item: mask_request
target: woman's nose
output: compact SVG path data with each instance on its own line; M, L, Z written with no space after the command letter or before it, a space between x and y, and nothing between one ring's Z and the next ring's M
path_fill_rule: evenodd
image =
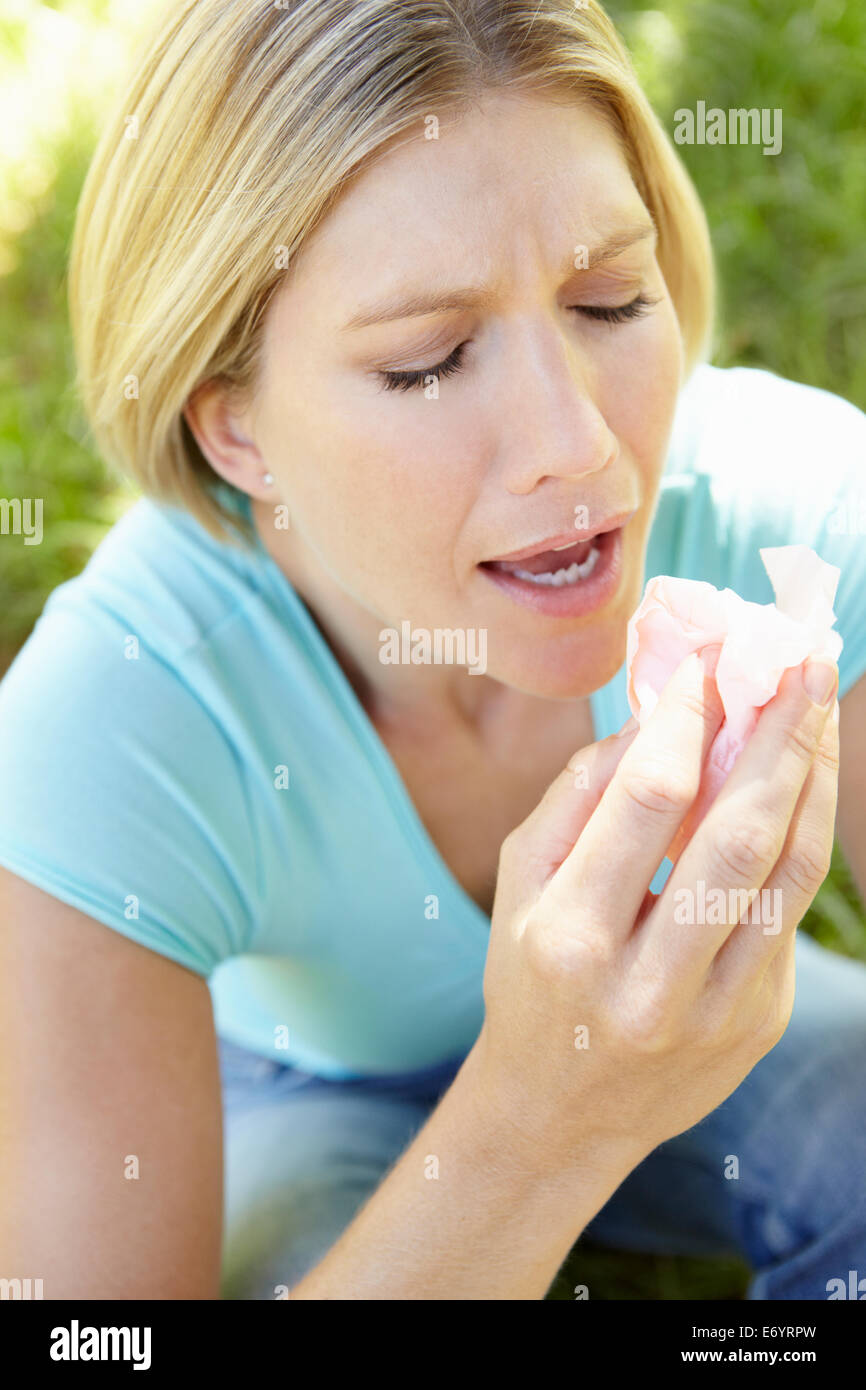
M590 362L584 362L576 350L564 344L545 352L543 360L522 367L523 386L509 394L509 407L499 418L501 445L499 452L504 486L514 494L528 494L545 478L579 479L604 469L617 457L619 445L600 408L597 375Z

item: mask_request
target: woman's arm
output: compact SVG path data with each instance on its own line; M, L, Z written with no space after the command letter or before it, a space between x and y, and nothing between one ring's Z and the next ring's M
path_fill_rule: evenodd
M220 1089L209 991L203 979L0 870L0 1278L42 1278L45 1299L207 1299L219 1297L222 1177ZM291 1292L297 1298L476 1298L541 1298L580 1231L624 1179L631 1163L605 1164L595 1154L592 1169L582 1172L578 1154L567 1178L546 1169L543 1154L528 1156L511 1119L495 1113L484 1092L473 1051L432 1117L333 1253Z
M222 1215L222 1146L219 1071L209 989L201 977L95 921L0 868L0 1278L42 1278L45 1299L209 1299L218 1298Z
M328 1254L289 1293L293 1300L542 1300L574 1242L644 1155L638 1145L629 1153L594 1142L589 1121L584 1148L573 1146L566 1159L556 1146L531 1141L525 1128L496 1104L483 1074L483 1045L479 1039L431 1117Z

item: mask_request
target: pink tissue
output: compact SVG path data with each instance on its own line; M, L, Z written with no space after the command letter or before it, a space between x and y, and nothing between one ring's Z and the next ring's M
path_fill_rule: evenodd
M813 655L837 661L844 642L833 628L835 616L833 608L840 572L804 544L761 549L759 553L774 589L775 602L763 605L744 600L731 589L718 590L708 583L664 576L649 579L641 603L629 621L627 639L628 704L641 726L651 713L666 682L685 657L708 646L721 645L715 677L725 717L706 760L700 792L667 853L675 861L713 801L757 723L760 709L776 694L783 672Z

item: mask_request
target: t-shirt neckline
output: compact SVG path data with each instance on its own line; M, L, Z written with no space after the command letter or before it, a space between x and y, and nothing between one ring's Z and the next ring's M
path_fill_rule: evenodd
M308 649L329 682L383 787L393 810L420 856L430 868L434 882L443 882L452 898L472 921L473 929L481 929L485 943L489 938L490 918L462 886L443 857L424 824L395 763L335 655L305 603L264 545L255 525L248 494L241 494L235 505L250 525L251 544L274 595L301 627Z

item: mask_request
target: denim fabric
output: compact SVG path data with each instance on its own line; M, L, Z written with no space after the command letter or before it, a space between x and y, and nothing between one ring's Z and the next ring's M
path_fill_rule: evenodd
M690 1130L657 1148L626 1180L585 1230L592 1241L615 1248L671 1254L741 1254L754 1270L749 1299L826 1299L829 1279L866 1278L866 966L826 951L801 933L797 945L797 992L793 1015L784 1036L722 1105ZM323 1257L423 1124L461 1064L460 1058L406 1077L381 1077L349 1081L327 1080L221 1042L226 1151L224 1299L274 1299L280 1286L291 1286ZM740 1176L726 1178L734 1157Z

